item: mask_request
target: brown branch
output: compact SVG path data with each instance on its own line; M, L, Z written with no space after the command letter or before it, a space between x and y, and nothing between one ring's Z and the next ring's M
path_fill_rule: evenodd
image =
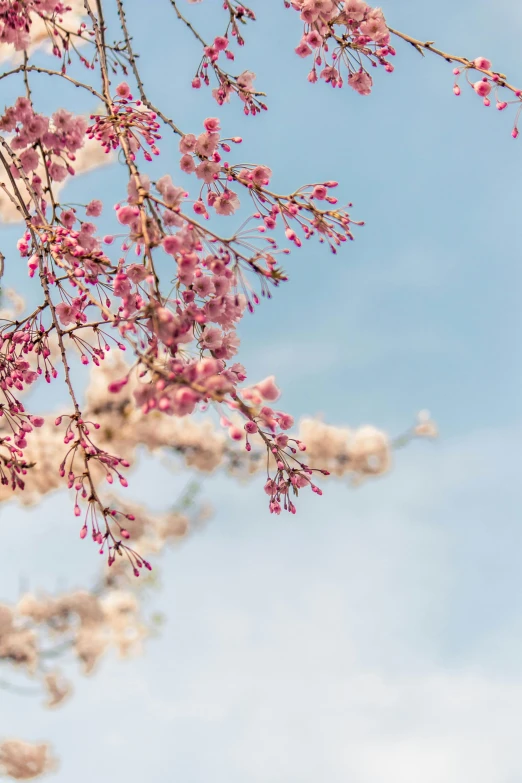
M419 53L423 54L424 50L432 53L444 59L451 64L453 62L462 64L466 68L473 69L489 77L499 86L505 87L520 97L521 90L506 81L506 75L498 72L477 67L474 62L466 58L447 53L433 46L434 42L430 41L423 42L388 26L390 33L412 45Z

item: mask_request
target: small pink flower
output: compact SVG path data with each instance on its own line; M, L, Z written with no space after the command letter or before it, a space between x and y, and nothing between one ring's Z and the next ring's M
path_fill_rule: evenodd
M139 209L136 207L124 206L119 208L116 212L117 218L120 223L124 225L128 225L132 223L139 215Z
M220 131L220 122L218 118L206 118L204 122L204 127L208 133L214 133Z
M294 425L294 421L293 417L288 414L281 413L278 418L279 425L281 429L286 430L290 429Z
M268 401L274 401L278 399L280 395L280 389L275 385L275 376L270 376L255 385L255 389L258 391L262 398Z
M355 22L361 22L364 18L364 16L369 7L363 0L345 0L345 7L344 9L345 17Z
M71 209L61 212L60 219L67 228L71 228L74 224L76 220L75 212Z
M190 152L192 152L195 148L197 140L195 134L188 134L183 136L179 144L179 150L184 154Z
M299 57L304 58L312 54L312 50L305 41L301 41L301 43L296 47L294 51Z
M182 242L177 236L173 235L169 235L164 238L162 243L165 251L169 254L174 256L180 250L182 246Z
M29 148L20 154L20 161L25 172L33 171L37 169L40 161L38 154L33 148Z
M86 215L96 217L100 216L102 212L103 206L102 202L100 200L94 199L87 205L86 211Z
M491 84L487 81L481 80L474 83L473 86L474 89L477 94L482 97L486 97L491 91Z
M64 302L57 304L55 309L59 319L63 326L65 326L76 323L77 308L70 305Z
M227 38L223 36L219 36L214 39L214 45L213 43L214 48L218 51L223 51L227 49L229 42Z
M260 165L254 168L250 173L250 177L252 181L256 185L260 186L264 186L268 185L271 177L272 173L271 169L266 166Z
M180 169L184 172L188 174L195 172L196 166L193 157L189 154L184 154L180 160Z
M325 200L328 194L327 188L323 185L316 185L313 190L312 197L318 200Z
M313 48L317 48L321 46L323 42L323 37L315 30L310 31L305 37L306 42Z
M367 20L361 23L360 30L363 35L367 36L373 41L382 45L386 45L389 41L389 32L385 22L384 18L380 9L373 9Z
M361 95L366 95L370 94L373 82L371 77L365 71L361 70L356 73L351 74L348 79L348 84Z
M477 57L473 62L476 68L484 70L491 70L491 67L492 63L487 58L481 57Z
M196 214L202 215L206 214L206 209L205 205L202 200L198 200L193 204L193 209Z
M215 175L219 172L220 168L219 163L214 163L210 161L204 161L198 165L195 170L196 172L196 176L201 179L207 184L211 183L213 180Z
M116 94L121 98L128 99L132 98L131 92L129 86L126 82L121 82L116 88Z
M61 182L66 178L67 174L67 169L63 166L53 161L48 168L49 174L52 179L57 182Z
M219 133L211 133L205 132L198 137L196 141L195 150L197 154L209 158L213 155L217 148L219 140Z
M222 195L215 199L213 206L217 213L223 215L231 215L239 208L240 204L237 194L229 190L225 190Z
M253 83L256 77L256 74L250 71L244 71L237 77L236 82L238 86L243 90L247 92L253 91L254 87Z
M147 269L141 264L136 263L129 266L125 269L128 278L135 284L144 280L148 275Z

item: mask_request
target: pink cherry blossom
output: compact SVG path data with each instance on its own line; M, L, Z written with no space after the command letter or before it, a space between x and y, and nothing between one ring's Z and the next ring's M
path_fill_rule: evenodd
M488 96L491 91L491 84L487 81L481 80L474 83L473 87L475 91L479 96L484 97Z
M361 95L369 95L370 93L373 82L371 76L362 70L350 75L348 79L348 84Z
M86 208L86 215L88 216L97 217L101 215L103 207L103 205L101 201L97 199L93 199L95 200L90 201Z
M217 133L220 129L220 122L218 118L212 117L214 118L209 118L205 119L204 124L205 130L210 134Z
M278 399L280 395L280 390L276 385L274 376L270 376L255 385L255 389L258 391L262 398L268 401L274 401Z

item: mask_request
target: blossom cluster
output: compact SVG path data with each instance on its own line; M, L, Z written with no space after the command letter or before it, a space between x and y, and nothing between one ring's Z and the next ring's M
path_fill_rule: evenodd
M119 148L122 143L127 143L130 151L130 156L134 161L137 150L141 150L145 159L150 162L152 157L147 148L155 155L160 154L155 142L162 138L158 132L160 125L157 121L157 114L143 107L141 100L134 100L127 82L122 82L117 89L117 96L110 108L112 112L108 115L91 115L90 119L95 122L87 129L88 138L97 140L106 153Z
M12 44L17 51L27 49L31 42L30 33L34 15L37 15L51 23L58 18L61 18L63 14L70 10L67 4L57 0L20 0L16 3L11 0L0 0L0 44Z
M302 58L312 57L313 63L307 79L314 84L320 78L333 87L342 87L346 78L346 83L361 95L368 95L371 91L373 81L368 68L382 65L387 72L393 71L393 66L387 57L395 56L395 50L390 44L390 34L381 9L371 7L362 0L346 0L343 4L330 0L292 0L284 4L299 12L304 25L303 37L294 52Z
M504 111L510 104L518 106L512 131L512 136L515 140L519 136L518 122L522 108L522 90L507 84L504 75L492 71L492 62L484 57L479 57L474 60L454 68L453 73L455 77L453 92L457 97L462 93L458 82L460 75L464 73L467 81L477 96L481 97L485 107L489 107L491 103L490 93L495 94L495 105L497 110ZM508 89L515 95L514 100L506 100L506 93ZM473 81L470 75L475 72L485 74Z
M2 480L22 490L32 467L26 453L34 428L42 425L41 417L26 411L18 395L27 384L55 380L62 370L71 406L53 421L63 446L56 473L74 493L73 514L79 519L81 538L90 537L111 566L122 556L137 575L151 566L128 542L133 513L103 500L99 481L126 487L130 460L100 440L101 423L86 411L73 383L71 359L78 356L84 365L104 363L111 351L130 351L132 360L121 376L111 380L106 392L117 396L125 386L132 387L132 402L143 416L184 417L216 407L230 434L250 455L252 443L264 445L270 471L265 485L271 512L296 511L295 498L304 487L321 493L313 477L330 473L325 467L311 465L302 439L289 436L294 419L276 404L280 393L272 378L246 388L247 370L237 360L239 321L287 278L276 259L290 251L280 241L298 246L314 237L334 251L352 237L353 219L332 193L338 183L330 180L307 184L288 194L275 192L269 165L227 160L242 139L222 137L220 119L208 116L201 134L184 133L147 99L121 2L116 3L124 41L109 46L102 4L86 7L93 68L101 76L102 92L69 76L66 62L61 75L103 102L103 108L88 121L61 108L48 118L36 111L29 80L33 72L28 58L22 67L27 93L1 116L2 158L10 176L10 187L3 190L25 220L25 230L18 243L19 254L27 260L29 277L40 284L44 300L30 315L0 324L0 389L5 399L0 409L9 428L0 442ZM128 176L127 192L114 207L114 232L104 236L96 223L106 206L98 193L84 205L68 204L59 198L59 187L74 170L75 155L89 144L97 146L102 155L118 150ZM137 152L142 150L146 165L160 153L156 144L164 128L179 135L180 169L196 179L199 192L192 196L167 172L155 180L139 168ZM362 36L386 46L383 17L357 2L342 19ZM249 198L254 210L234 234L225 238L207 225L212 213L229 218L239 209L241 193ZM313 8L300 4L305 25L319 27L332 21L332 3L319 3ZM239 24L255 16L239 3L227 2L229 21L226 33L240 41ZM215 64L230 51L225 35L206 50L205 56ZM134 87L124 80L112 90L108 69L134 77ZM246 89L253 81L250 72L243 74ZM57 74L38 66L36 73Z
M139 379L133 374L123 386L117 381L128 374L130 368L119 353L91 370L86 392L85 419L97 421L97 444L107 452L119 454L130 464L135 466L141 446L152 454L175 454L190 468L207 474L221 468L238 479L253 476L266 469L265 445L259 433L236 412L231 411L216 424L204 417L166 417L158 407L146 412L135 405L135 393L139 387ZM436 426L423 414L415 424L398 438L393 438L373 426L365 425L355 429L333 426L315 418L305 418L296 424L291 417L278 412L284 428L276 437L282 445L286 437L294 444L307 444L302 454L312 468L324 467L333 477L346 477L358 484L366 478L382 475L390 470L395 447L417 437L435 437ZM19 502L26 504L38 502L44 494L59 489L61 485L60 477L53 467L63 459L63 438L55 423L59 411L55 411L34 434L26 448L27 459L33 466L26 474L24 491L14 494ZM247 401L263 405L262 393L272 398L277 396L278 391L273 378L269 377L242 392ZM106 470L93 468L94 484L101 488L107 481ZM126 527L132 541L136 542L135 521L126 520ZM0 502L13 498L11 490L6 486L0 493ZM272 470L276 468L276 456L269 452L269 465ZM138 549L142 550L142 540L140 535ZM107 395L107 387L116 389Z
M515 139L519 136L518 122L522 108L522 90L509 83L505 75L492 69L491 61L483 56L472 60L445 52L435 47L433 41L423 41L394 29L387 24L382 9L371 6L363 0L284 0L285 7L297 11L304 25L301 39L294 52L303 59L310 58L314 61L307 80L312 83L322 80L333 87L341 87L346 83L361 95L369 95L373 86L371 69L382 65L387 72L392 72L394 67L389 58L396 56L396 50L391 41L392 36L411 44L422 56L426 52L434 54L455 65L453 72L456 77L453 88L455 95L460 95L459 76L464 73L468 83L487 107L491 105L490 94L494 90L496 108L501 112L512 104L517 108L512 134ZM200 87L208 65L219 58L221 41L228 41L219 36L211 47L206 44L190 22L181 15L176 3L171 0L179 18L184 20L203 47L208 59L192 86ZM222 92L214 90L214 94L219 103L227 99L232 90L226 89ZM226 1L223 6L233 20L232 3ZM226 56L233 60L233 54L226 49ZM244 40L240 37L238 43L244 44ZM255 14L247 17L254 21ZM203 81L209 83L208 75Z
M235 40L239 46L243 46L245 42L241 32L241 26L256 19L254 12L243 3L232 0L226 0L223 6L228 15L228 21L223 34L216 36L212 42L207 42L183 15L176 0L170 0L177 16L188 28L202 47L202 56L192 80L192 88L197 89L211 84L211 73L217 84L211 93L219 106L229 102L231 95L236 94L244 104L244 114L253 116L268 108L262 100L264 93L256 91L254 87L255 74L247 70L236 76L227 71L222 64L222 60L235 61L235 56L231 48L231 37Z
M35 112L30 99L20 96L14 105L8 108L0 118L0 132L14 134L9 143L9 154L11 159L10 174L15 180L23 179L40 201L39 207L45 210L44 189L49 182L62 182L67 176L75 173L73 165L78 151L84 145L87 123L83 117L74 115L64 109L58 110L49 118ZM36 172L43 163L47 182Z

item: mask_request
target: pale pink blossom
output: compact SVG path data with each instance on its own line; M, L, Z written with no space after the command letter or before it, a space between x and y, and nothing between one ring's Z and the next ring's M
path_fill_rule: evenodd
M214 177L218 173L220 169L220 164L209 161L204 161L198 165L195 170L198 178L203 180L207 184L213 181Z
M304 58L312 54L312 50L306 41L301 41L301 43L295 48L295 52L299 57Z
M174 235L169 235L164 238L162 243L164 249L168 254L172 255L176 255L181 249L183 245L182 240L178 236Z
M210 157L213 155L217 148L219 140L219 133L210 133L206 132L198 136L195 147L195 152L200 155L206 157Z
M367 3L362 0L345 0L344 7L344 13L347 20L352 20L355 22L360 22L363 20L368 9Z
M90 201L86 208L86 215L88 216L97 217L101 215L103 207L103 205L101 201L97 199L93 199L95 200Z
M76 323L77 317L77 308L69 304L63 302L56 305L55 309L59 319L63 326L67 326Z
M237 77L236 82L239 87L243 90L247 92L251 92L255 89L253 83L256 77L256 74L250 71L244 71Z
M276 401L279 397L281 392L275 383L275 377L272 375L263 380L255 385L255 389L258 391L262 398L268 401Z
M370 93L373 82L371 77L365 71L361 70L350 75L348 79L348 84L361 95L369 95Z
M182 171L189 174L194 172L196 168L196 164L191 154L184 154L180 160L180 167Z
M213 206L217 213L223 215L231 215L239 208L240 204L237 194L233 191L225 190L222 195L216 198L213 204Z
M255 185L261 186L265 186L269 184L272 173L271 169L266 166L261 165L257 166L251 171L250 176Z
M194 151L197 141L195 134L187 134L182 137L179 144L179 149L183 154L188 153Z

